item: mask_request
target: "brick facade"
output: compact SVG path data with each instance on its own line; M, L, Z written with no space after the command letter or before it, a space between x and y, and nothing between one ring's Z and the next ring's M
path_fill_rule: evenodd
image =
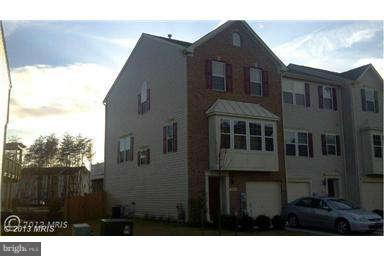
M240 192L245 192L245 182L252 181L281 181L282 195L282 204L286 201L283 127L281 95L281 73L278 66L265 47L255 40L245 26L240 22L233 22L230 26L195 48L193 54L187 57L187 98L188 120L187 137L188 145L188 180L189 198L193 199L205 191L205 174L209 167L209 138L208 119L205 112L218 98L222 99L259 104L269 111L281 118L277 123L277 147L279 159L279 167L278 172L242 172L234 171L229 173L230 187L235 186L236 190L230 193L230 202L231 212L238 211ZM232 64L233 92L219 92L207 89L205 70L205 63L208 58L214 58ZM251 96L246 94L244 87L244 67L254 66L256 62L260 68L269 72L269 95L265 97ZM241 39L241 48L232 45L232 32L240 33Z

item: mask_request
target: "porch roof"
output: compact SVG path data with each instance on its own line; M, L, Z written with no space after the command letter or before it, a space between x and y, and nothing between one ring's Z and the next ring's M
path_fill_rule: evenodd
M214 115L237 116L235 117L250 118L262 119L273 120L279 120L279 117L258 104L242 102L219 99L205 112L209 116Z

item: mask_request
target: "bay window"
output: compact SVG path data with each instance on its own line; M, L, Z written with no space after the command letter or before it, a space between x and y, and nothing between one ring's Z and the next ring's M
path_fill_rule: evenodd
M235 121L234 124L234 148L237 149L247 149L246 138L246 122L244 121Z
M261 151L262 149L262 138L261 125L259 124L249 122L250 140L250 150L256 150Z
M274 147L273 132L273 126L267 125L265 127L265 150L268 151L274 151Z
M220 148L222 148L226 149L230 148L230 133L231 135L230 128L230 121L228 120L221 120L220 131L221 129L221 134L220 136L221 140Z

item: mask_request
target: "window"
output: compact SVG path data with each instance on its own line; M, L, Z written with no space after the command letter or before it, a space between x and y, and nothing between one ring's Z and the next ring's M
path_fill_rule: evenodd
M168 125L170 126L167 126L166 138L167 148L167 152L173 152L174 148L173 150L174 144L174 138L173 125Z
M244 121L235 121L234 124L234 148L237 149L247 149L246 138L246 122Z
M225 63L216 61L212 61L212 89L222 91L226 91L225 71Z
M299 156L308 156L308 133L304 132L298 132L298 152Z
M312 205L312 199L310 198L304 198L300 200L298 200L295 204L296 206L307 207L311 207Z
M233 45L237 47L241 47L241 38L239 34L237 33L233 33L232 36L232 41Z
M144 150L138 151L138 166L144 165L148 165L150 162L150 151L151 150L148 149Z
M291 155L295 156L296 154L296 132L288 131L286 131L285 134L285 139L286 151L286 155Z
M138 114L143 114L149 111L150 109L150 90L146 81L144 81L140 90L140 94L138 94Z
M260 69L254 68L250 68L250 93L251 95L262 96L262 72Z
M177 152L177 124L178 123L174 122L171 124L167 125L163 127L163 152L164 154L170 152Z
M120 138L118 144L118 163L120 163L126 161L132 161L133 159L133 137L129 136L125 136L125 137Z
M226 149L230 148L230 121L228 120L221 120L220 131L221 129L221 141L220 148L222 148Z
M249 123L250 137L250 150L256 150L261 151L262 149L262 138L261 125L259 124L253 123Z
M299 156L304 156L308 157L309 155L309 138L310 134L308 132L300 131L285 131L285 141L286 155L290 155L294 156L298 155Z
M285 103L298 105L303 106L305 106L305 84L300 82L289 81L285 81L283 85L283 102Z
M324 108L327 109L333 109L333 101L332 88L330 87L324 87L323 90L323 94Z
M274 151L274 147L273 132L273 126L267 125L265 127L265 150L268 151Z
M378 158L382 158L383 156L382 152L383 150L382 136L380 135L373 135L373 145L374 153L374 157Z
M371 112L375 112L375 91L372 89L365 88L364 90L365 92L365 99L366 111Z
M327 155L336 155L336 135L326 135L326 143Z

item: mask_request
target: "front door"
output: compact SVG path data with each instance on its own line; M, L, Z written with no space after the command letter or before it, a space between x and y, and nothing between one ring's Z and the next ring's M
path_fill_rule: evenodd
M327 179L327 185L328 197L339 197L339 180L337 179Z
M218 219L220 213L219 208L220 210L220 178L218 177L212 176L210 177L209 178L209 210L210 220L214 222Z

